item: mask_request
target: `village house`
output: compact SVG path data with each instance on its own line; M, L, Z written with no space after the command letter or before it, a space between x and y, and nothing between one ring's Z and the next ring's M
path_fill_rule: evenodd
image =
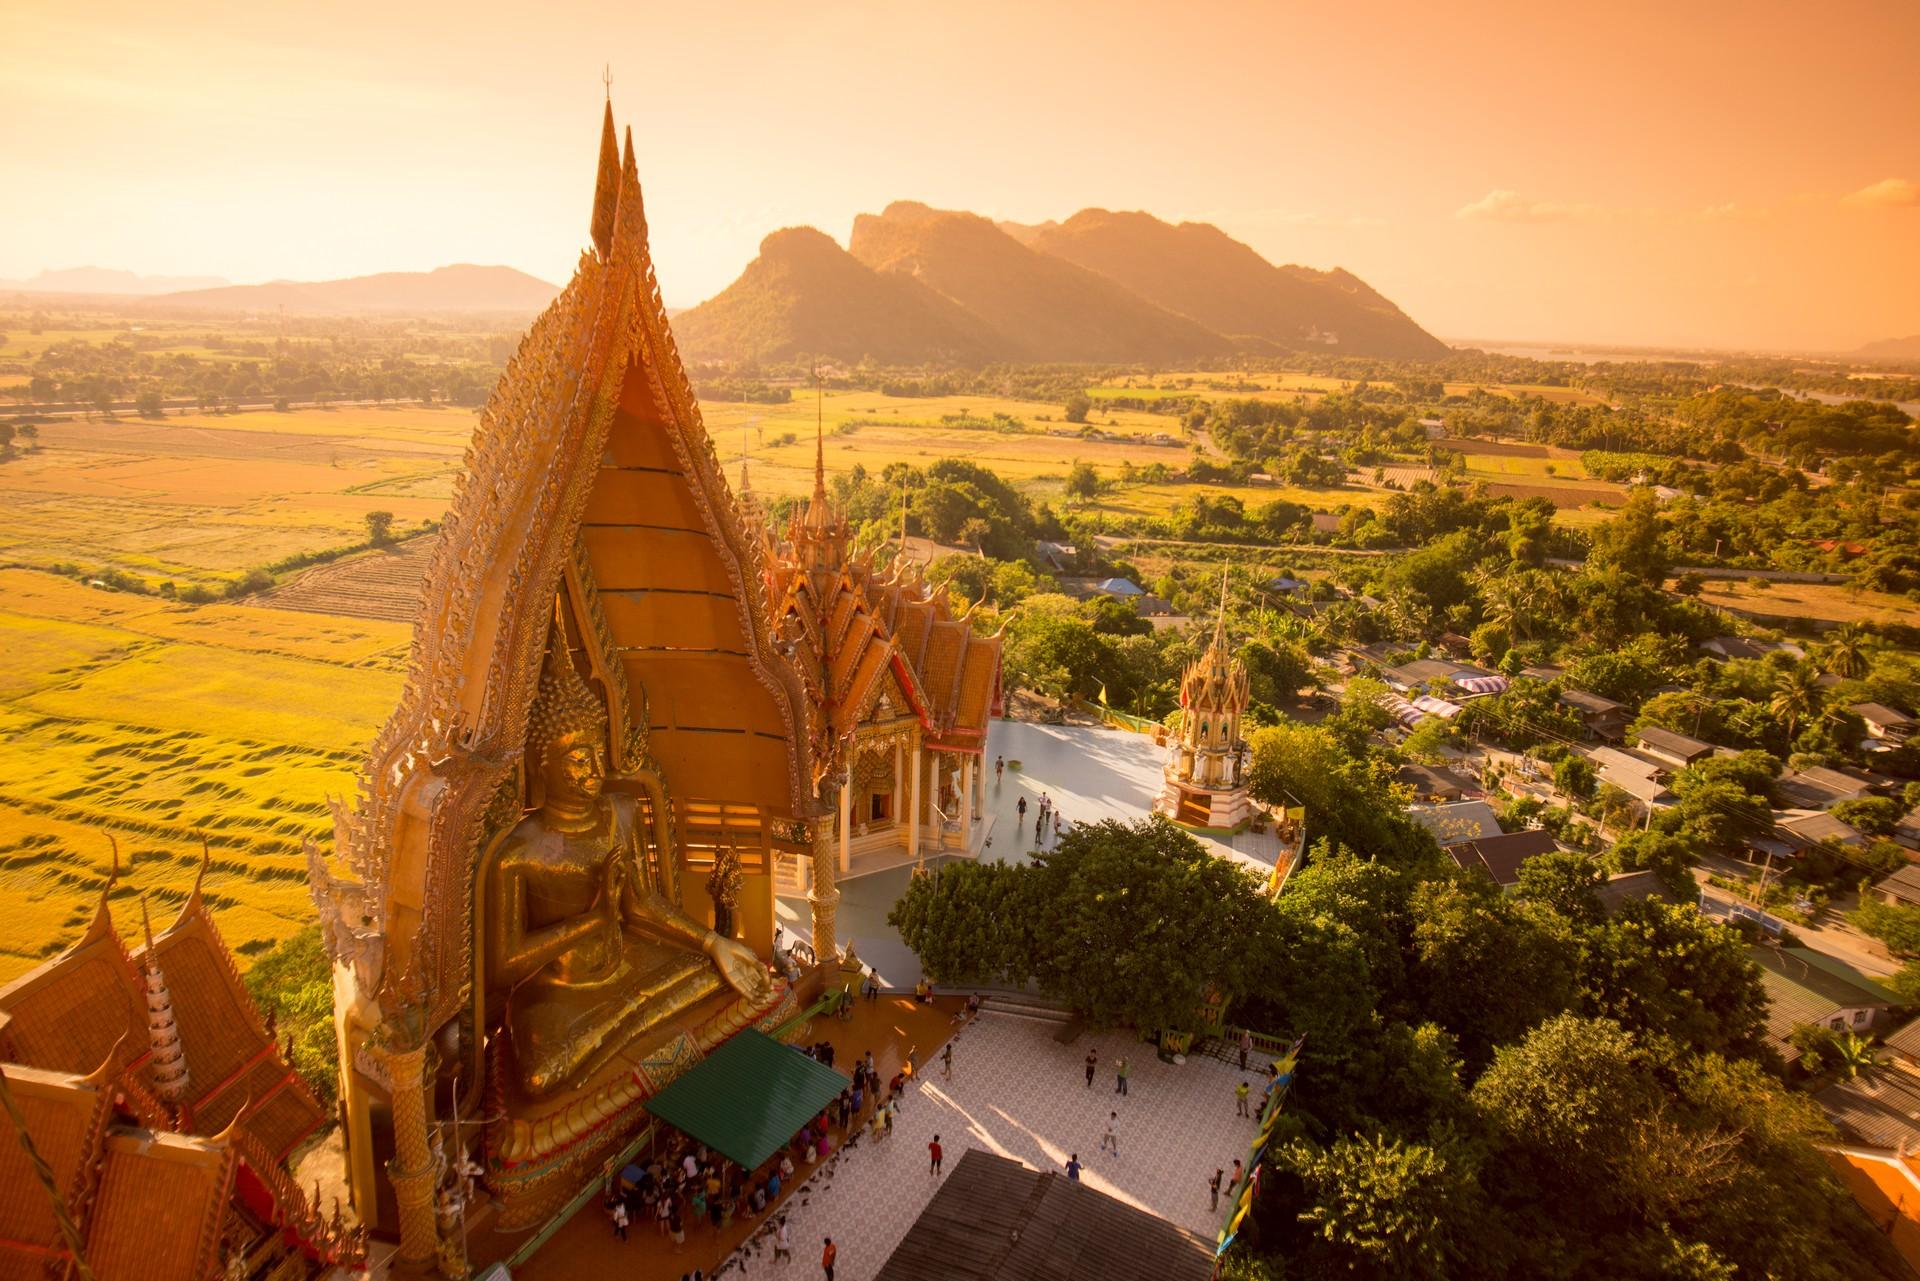
M1872 702L1866 702L1853 705L1847 709L1861 718L1870 737L1895 743L1905 743L1914 728L1914 718L1886 705Z
M1714 745L1705 741L1655 726L1644 729L1636 736L1636 747L1639 752L1664 763L1676 770L1685 768L1713 754L1715 750Z
M1902 1004L1899 997L1839 960L1805 947L1785 947L1757 944L1748 949L1749 957L1761 967L1763 985L1769 998L1768 1037L1790 1065L1801 1055L1788 1039L1796 1028L1808 1025L1868 1035L1885 1023L1888 1011Z
M1521 865L1528 859L1557 851L1560 847L1550 832L1540 829L1529 829L1517 832L1488 837L1447 845L1444 850L1461 870L1483 872L1504 890L1518 884Z
M1619 742L1624 736L1633 716L1632 710L1622 703L1586 691L1569 689L1561 692L1558 698L1560 704L1569 708L1580 718L1587 737L1606 743Z
M1908 864L1902 866L1882 879L1873 886L1872 892L1886 904L1915 907L1920 907L1920 865Z

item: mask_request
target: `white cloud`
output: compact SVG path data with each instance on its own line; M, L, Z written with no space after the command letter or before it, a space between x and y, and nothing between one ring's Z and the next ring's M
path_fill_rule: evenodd
M1463 206L1454 213L1457 219L1468 220L1540 223L1570 221L1594 221L1614 216L1616 212L1597 205L1534 200L1510 189L1495 189L1480 199Z
M1846 195L1843 199L1845 203L1859 207L1874 208L1920 207L1920 183L1900 178L1887 178Z

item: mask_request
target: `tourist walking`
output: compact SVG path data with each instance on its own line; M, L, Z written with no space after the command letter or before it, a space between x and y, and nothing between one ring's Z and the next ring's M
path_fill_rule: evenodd
M1125 1097L1129 1092L1128 1087L1130 1071L1130 1065L1123 1056L1116 1060L1115 1068L1116 1072L1116 1093Z
M1086 1057L1084 1066L1086 1087L1090 1089L1097 1070L1098 1054L1097 1049L1090 1049Z
M792 1256L789 1231L787 1222L784 1216L779 1220L774 1240L773 1261L778 1262L784 1259L791 1263Z
M1242 1175L1242 1161L1236 1158L1233 1163L1232 1175L1227 1184L1227 1191L1230 1196L1235 1188L1239 1183Z
M1076 1153L1070 1155L1070 1159L1066 1164L1065 1169L1068 1179L1075 1182L1079 1181L1082 1168Z
M1039 849L1042 844L1044 827L1046 819L1044 808L1037 817L1034 834L1034 849Z
M1052 830L1056 843L1060 837L1061 829L1061 820L1059 812L1056 809L1052 814Z
M943 1079L951 1080L951 1075L953 1056L952 1043L950 1040L943 1049L941 1058L943 1073Z
M1249 1055L1254 1047L1250 1031L1243 1029L1238 1043L1239 1067L1243 1072L1247 1070Z
M1208 1182L1208 1186L1210 1197L1210 1212L1217 1212L1219 1196L1223 1179L1224 1171L1218 1168Z
M1018 821L1023 824L1025 815L1028 807L1026 797L1023 794L1017 801L1016 809Z
M1245 1078L1236 1085L1237 1115L1243 1117L1252 1116L1249 1106L1249 1084Z
M1005 767L1004 755L996 757L995 769L996 781L996 789L1001 783L1003 778Z
M624 1199L616 1198L613 1203L611 1214L613 1228L617 1236L623 1243L628 1240L629 1214Z
M837 1248L830 1237L825 1237L821 1261L826 1281L834 1281L837 1252Z
M940 1137L937 1133L928 1146L930 1157L930 1175L938 1176L941 1171L943 1156L943 1151L940 1141Z
M1101 1151L1111 1150L1117 1158L1117 1112L1111 1112L1101 1143Z

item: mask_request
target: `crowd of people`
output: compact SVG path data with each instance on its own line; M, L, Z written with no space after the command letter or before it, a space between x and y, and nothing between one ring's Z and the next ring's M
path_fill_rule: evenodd
M632 1229L650 1224L681 1253L690 1231L710 1230L714 1238L734 1222L769 1217L774 1262L792 1256L786 1217L778 1211L778 1201L812 1170L866 1133L875 1143L892 1135L901 1104L913 1081L915 1049L910 1047L898 1071L883 1080L870 1049L853 1062L850 1084L758 1170L742 1172L723 1157L684 1135L676 1135L666 1152L642 1166L630 1166L609 1180L604 1206L612 1232L624 1242ZM832 1068L836 1051L830 1040L795 1049ZM951 1072L951 1046L944 1061ZM697 1270L687 1276L699 1281Z

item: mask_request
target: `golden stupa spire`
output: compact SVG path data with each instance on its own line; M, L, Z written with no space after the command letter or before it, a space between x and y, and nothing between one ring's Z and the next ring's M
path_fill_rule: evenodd
M611 252L620 185L620 159L610 101L610 80L605 108L591 221L591 233L594 245L604 260Z

